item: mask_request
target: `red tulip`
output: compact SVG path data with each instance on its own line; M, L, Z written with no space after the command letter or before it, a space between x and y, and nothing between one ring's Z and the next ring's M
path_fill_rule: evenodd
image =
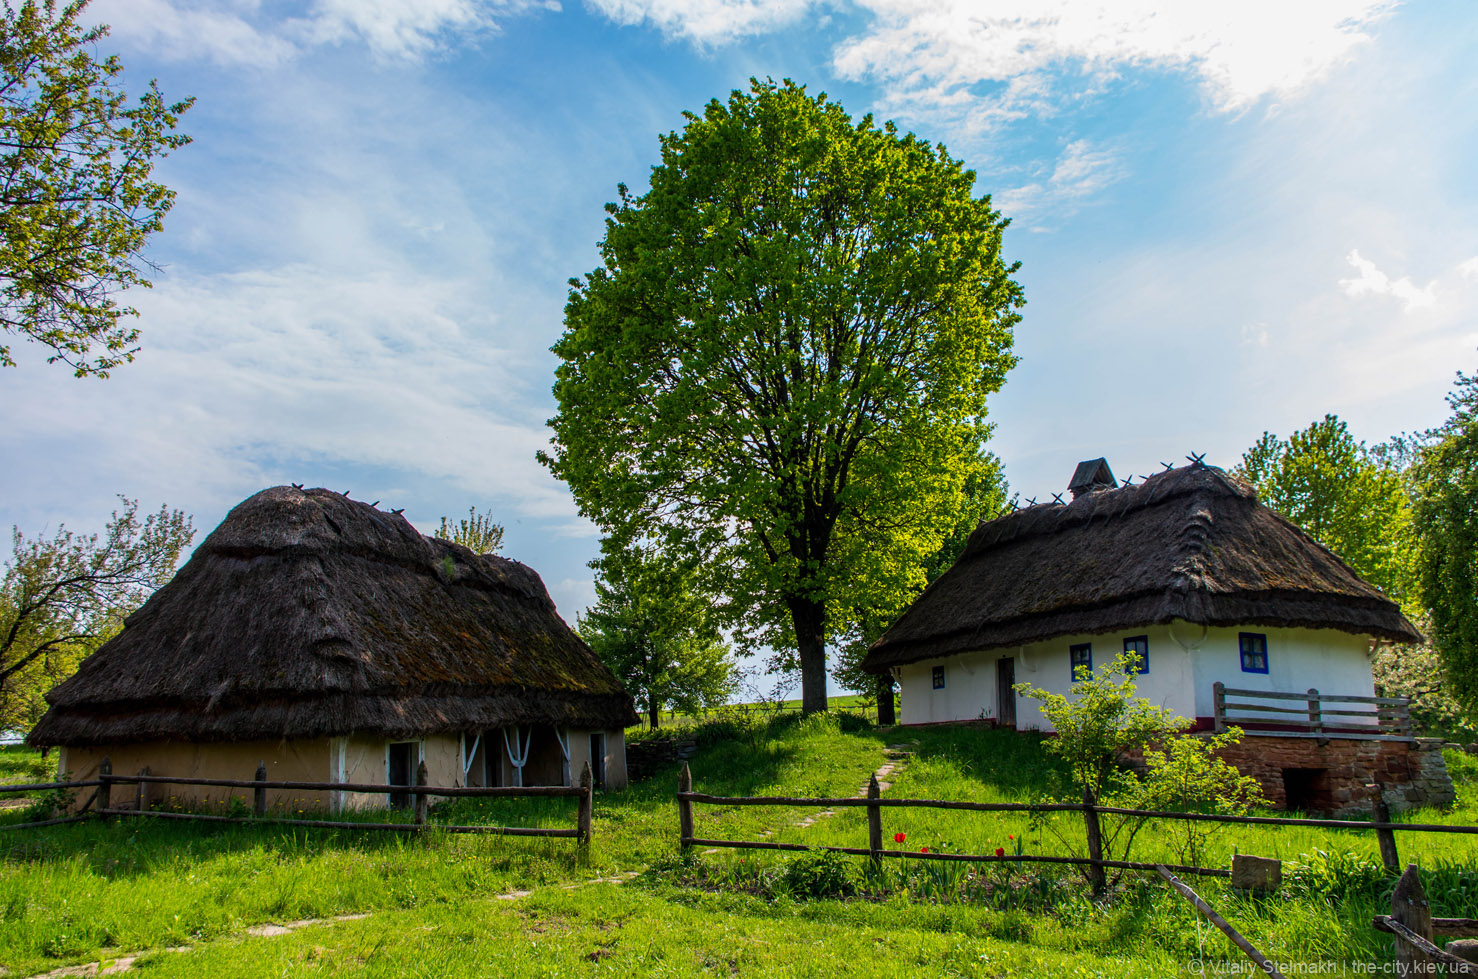
M901 843L905 842L906 838L906 834L902 832L899 832L894 835L894 839L895 843Z
M920 853L928 854L930 849L926 846L920 848Z
M1005 853L1004 849L998 847L995 852L996 857L1004 857Z

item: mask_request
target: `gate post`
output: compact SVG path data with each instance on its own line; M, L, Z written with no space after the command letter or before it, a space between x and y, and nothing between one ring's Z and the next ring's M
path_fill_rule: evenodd
M254 813L258 816L266 815L267 802L266 789L261 786L254 788ZM262 759L254 777L255 782L264 783L267 779L267 767Z
M580 793L577 821L577 837L580 845L588 847L591 840L591 830L593 803L593 775L588 760L583 766L579 781Z
M693 831L692 805L690 801L682 797L684 793L690 793L692 789L692 779L688 763L684 762L679 778L678 790L679 794L678 802L680 829L680 846L685 852L692 847Z

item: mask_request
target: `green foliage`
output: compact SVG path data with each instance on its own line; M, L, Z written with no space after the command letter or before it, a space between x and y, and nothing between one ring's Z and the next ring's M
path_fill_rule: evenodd
M1040 701L1042 712L1058 734L1044 743L1045 751L1064 760L1080 797L1085 790L1100 800L1123 779L1132 777L1126 764L1152 746L1189 727L1191 722L1137 695L1132 672L1137 659L1134 653L1123 653L1095 671L1079 665L1070 696L1054 693L1023 683L1014 687L1021 696Z
M1419 569L1422 592L1430 609L1430 639L1444 663L1454 697L1470 711L1478 709L1478 377L1460 374L1448 400L1454 414L1441 428L1428 434L1428 442L1420 450L1411 474L1414 494L1414 522L1419 542Z
M1386 646L1379 649L1372 660L1372 673L1378 695L1406 697L1410 700L1409 711L1414 730L1421 736L1434 736L1466 743L1478 740L1478 727L1453 694L1453 685L1445 681L1445 670L1440 656L1430 640L1421 644ZM1430 636L1431 626L1429 619L1417 620L1419 630Z
M1150 810L1245 815L1255 807L1268 805L1258 780L1246 776L1217 756L1218 752L1241 741L1242 731L1235 727L1222 734L1197 736L1170 736L1145 748L1143 754L1144 773L1133 786L1131 807ZM1226 824L1184 821L1162 823L1158 829L1164 838L1173 840L1182 862L1199 866L1210 837L1226 829Z
M493 521L491 510L484 514L477 514L475 507L469 507L468 517L460 519L454 526L444 515L441 519L440 526L435 536L467 547L477 554L495 554L502 548L505 531L504 526Z
M83 29L78 22L88 0L59 5L53 0L25 0L18 8L7 3L0 18L0 209L0 328L51 348L48 362L63 361L78 375L106 376L111 367L132 359L139 332L123 322L136 311L118 305L112 295L131 285L148 286L140 253L174 202L174 191L149 179L155 159L188 143L190 138L173 130L193 99L167 105L154 82L131 108L119 84L123 68L116 55L96 61L93 52L107 28ZM0 365L14 366L10 347L0 344Z
M792 897L808 899L841 898L852 896L857 890L855 871L851 863L840 854L827 851L806 853L791 860L784 870L783 884Z
M736 672L719 627L714 602L699 589L694 570L647 550L608 548L604 557L592 564L602 573L596 582L597 602L578 620L577 631L636 699L653 729L658 727L660 711L667 709L690 712L723 703L735 687Z
M17 527L13 532L13 550L0 579L0 728L29 729L46 709L43 696L51 687L74 672L81 660L121 627L122 620L171 577L181 554L193 537L192 521L181 511L161 507L159 512L140 519L136 502L120 497L123 510L114 512L102 534L78 535L61 525L51 539L26 540Z
M943 149L865 117L855 123L840 106L793 83L753 82L661 138L662 159L640 197L621 186L600 245L603 265L572 284L556 374L552 450L539 458L569 485L582 511L621 544L644 539L703 570L711 590L726 595L725 620L744 649L769 648L779 653L778 668L800 668L805 710L825 710L825 643L845 632L857 609L893 609L917 589L961 509L971 480L994 479L995 462L984 454L986 399L1005 379L1021 292L1000 252L1005 221L973 192L974 176Z
M1421 614L1413 555L1410 504L1400 468L1401 454L1386 446L1373 451L1354 439L1345 423L1332 414L1285 440L1267 432L1245 453L1235 473L1256 486L1261 502L1276 510L1345 560L1356 572L1401 604L1410 618Z

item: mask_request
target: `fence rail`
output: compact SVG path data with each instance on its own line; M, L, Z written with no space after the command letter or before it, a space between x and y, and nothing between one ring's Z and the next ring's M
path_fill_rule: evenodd
M1313 687L1302 693L1264 691L1227 687L1219 680L1213 686L1213 716L1216 733L1223 733L1229 725L1262 725L1277 729L1293 728L1297 731L1277 730L1282 736L1376 740L1411 740L1412 733L1408 698L1326 694ZM1367 710L1325 706L1329 704L1370 705ZM1298 702L1303 706L1289 707L1288 702ZM1247 734L1265 733L1248 729ZM1356 719L1360 723L1352 723L1344 718Z
M1104 859L1099 818L1104 815L1173 821L1308 827L1375 832L1384 867L1393 874L1400 870L1396 831L1478 835L1478 826L1393 822L1378 785L1366 786L1372 797L1372 819L1366 820L1238 815L1139 809L1100 805L1086 798L1084 803L989 803L952 800L881 798L876 775L870 779L866 797L837 798L772 796L730 797L693 792L691 771L685 762L680 775L678 793L680 844L685 850L695 846L741 849L820 850L870 857L876 863L885 858L979 862L1026 862L1076 864L1088 867L1095 887L1101 886L1103 868L1154 871L1159 864ZM924 808L980 812L1033 813L1074 812L1084 814L1089 856L1075 857L1034 854L942 854L883 849L882 810L893 808ZM700 838L695 835L692 806L696 805L867 808L869 844L866 848ZM1208 876L1231 876L1227 869L1165 864L1172 872Z
M113 774L110 758L103 758L96 779L25 785L0 785L0 793L28 793L95 787L96 791L75 815L21 824L0 825L0 830L28 829L70 823L98 817L138 817L232 823L255 823L326 828L413 832L434 829L446 832L577 839L584 846L590 842L593 810L593 777L588 762L583 768L578 786L485 787L428 785L426 763L419 764L414 784L406 785L268 779L264 762L251 780L154 775L146 769L133 774ZM558 797L579 799L575 828L570 829L439 824L428 822L429 800L434 797L459 798ZM380 823L343 820L299 819L270 816L267 801L268 790L287 790L404 796L413 799L413 823ZM156 784L252 789L253 815L236 816L149 810L146 788ZM113 787L125 785L137 786L136 804L131 808L113 805ZM87 812L96 802L96 811Z

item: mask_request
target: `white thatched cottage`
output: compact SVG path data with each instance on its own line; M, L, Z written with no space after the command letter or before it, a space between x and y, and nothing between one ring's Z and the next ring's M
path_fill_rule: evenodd
M329 490L276 487L256 494L234 508L180 571L68 680L47 695L51 708L31 733L31 744L61 746L60 767L76 778L90 778L105 755L116 772L247 779L265 759L270 779L411 784L418 763L425 760L431 785L568 785L589 760L598 785L621 786L626 780L623 728L638 722L632 700L617 680L558 615L536 572L517 562L423 536L397 512L387 513ZM334 793L280 793L275 805L372 806L399 800ZM189 799L220 798L230 790L171 786L168 794Z
M1209 730L1228 720L1216 686L1259 694L1371 698L1375 693L1370 661L1378 644L1419 642L1419 634L1396 605L1308 535L1259 502L1252 486L1222 471L1199 463L1159 473L1134 486L1118 486L1105 460L1080 463L1071 483L1072 502L1029 507L979 525L956 564L930 586L869 651L863 666L872 673L891 672L900 684L903 724L983 720L1025 731L1050 729L1034 701L1023 701L1012 689L1017 682L1067 694L1079 666L1093 667L1129 650L1143 657L1138 693ZM1365 781L1420 783L1441 757L1410 738L1390 738L1373 717L1327 711L1316 734L1276 722L1276 711L1255 715L1274 723L1241 722L1250 732L1236 764L1261 778L1271 798L1310 808L1333 809L1362 798ZM1289 722L1306 719L1317 701L1281 700Z

